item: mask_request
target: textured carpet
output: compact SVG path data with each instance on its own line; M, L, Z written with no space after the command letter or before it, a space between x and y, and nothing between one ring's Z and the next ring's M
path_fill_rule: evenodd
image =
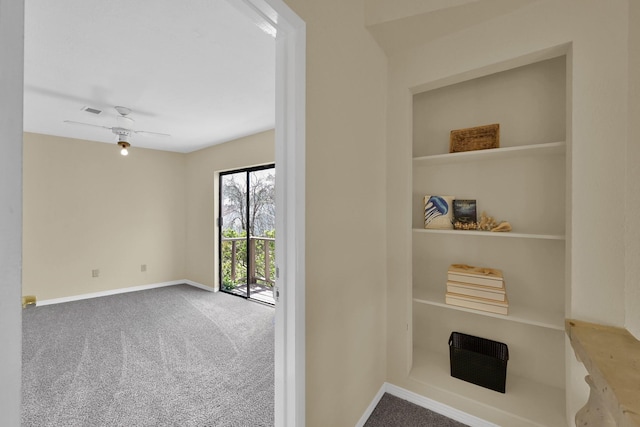
M385 393L381 399L365 424L365 427L464 427L465 425L434 412L389 394Z
M221 293L212 293L185 285L180 285L23 310L23 393L22 426L273 426L274 376L274 355L273 308Z

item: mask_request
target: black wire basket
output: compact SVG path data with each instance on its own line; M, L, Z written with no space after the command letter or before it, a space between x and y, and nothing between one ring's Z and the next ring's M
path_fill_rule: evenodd
M509 357L507 344L457 332L452 332L449 339L451 376L498 392L505 393L507 362Z

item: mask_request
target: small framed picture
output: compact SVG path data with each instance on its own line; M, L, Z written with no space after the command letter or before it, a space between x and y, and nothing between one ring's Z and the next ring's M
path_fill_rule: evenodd
M457 199L453 201L453 218L454 228L459 229L476 229L477 217L476 200L466 199Z
M426 195L424 198L424 221L426 229L453 229L453 215L452 202L454 198L453 196Z

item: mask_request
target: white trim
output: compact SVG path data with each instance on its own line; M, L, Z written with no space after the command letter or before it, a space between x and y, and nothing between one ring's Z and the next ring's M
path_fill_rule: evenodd
M306 25L282 0L244 0L236 5L264 31L276 37L276 121L275 132L276 184L276 248L276 266L279 272L275 287L280 299L276 301L275 350L275 427L304 427L305 423L305 213L305 163L306 73Z
M23 86L24 66L24 1L0 0L0 130L2 134L2 156L0 156L0 198L2 207L0 211L0 385L0 411L3 425L14 426L20 425L21 413L21 353L22 333L21 326L22 314L21 307L22 223L23 204L22 191Z
M278 273L276 279L276 293L280 295L276 302L275 319L275 386L274 419L276 427L304 427L305 423L305 161L306 73L306 25L282 0L243 0L244 6L239 1L237 7L242 10L262 29L270 34L276 33L276 118L275 135L276 185L276 266Z
M385 393L388 385L389 384L385 382L374 397L372 401L354 427L363 427L371 415L381 399Z
M366 422L380 400L385 393L395 396L437 413L464 424L475 427L501 427L495 424L466 413L449 406L428 398L395 385L385 382L361 418L356 425L356 427L363 427Z
M194 287L211 292L217 293L219 291L212 287L204 285L200 283L189 280L182 280L184 281L180 281L180 282L188 285Z
M276 106L275 153L277 171L276 178L276 247L276 264L279 274L276 280L276 290L279 294L275 312L275 427L304 427L305 423L305 233L305 162L306 72L306 25L282 0L244 0L250 4L253 15L262 16L262 29L270 26L276 28Z
M143 285L97 292L70 296L66 297L37 301L36 306L44 306L88 299L126 293L152 289L183 284L185 284L205 290L213 292L213 289L204 285L188 280L178 280L174 281L164 282L159 283Z
M423 396L392 384L386 383L386 392L390 394L403 399L420 406L470 426L479 427L500 427L500 426L464 412L429 398Z
M305 235L305 52L306 30L303 26L288 33L279 31L276 40L277 77L276 82L277 97L276 116L285 117L276 124L276 138L277 196L277 248L276 261L281 275L277 281L280 297L276 312L276 398L275 425L279 427L304 427L305 423Z

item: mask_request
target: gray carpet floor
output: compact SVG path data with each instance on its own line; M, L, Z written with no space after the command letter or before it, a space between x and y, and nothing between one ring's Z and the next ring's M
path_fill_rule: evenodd
M365 427L464 427L465 425L422 407L392 395L385 393L381 399L365 424Z
M185 285L180 285L23 310L23 397L22 426L273 426L274 376L274 308L221 293L212 293Z

